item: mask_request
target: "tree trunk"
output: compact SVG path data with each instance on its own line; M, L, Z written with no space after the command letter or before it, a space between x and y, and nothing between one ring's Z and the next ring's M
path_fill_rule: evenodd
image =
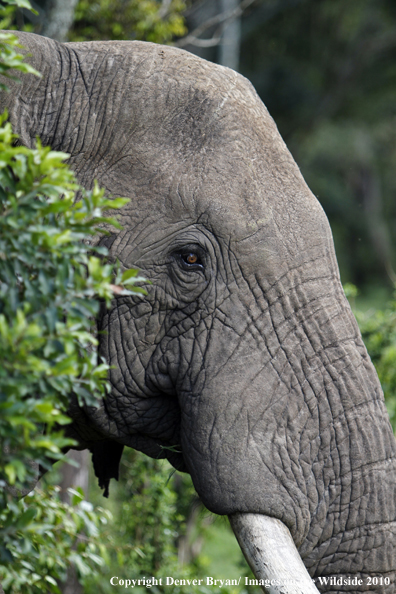
M31 5L37 11L37 15L26 9L19 9L16 13L16 17L18 29L23 29L25 23L29 23L33 24L35 33L63 42L67 41L68 33L74 22L74 13L78 0L44 0L40 3L30 0Z
M361 198L366 218L367 227L371 241L379 262L389 277L392 283L396 283L396 275L392 263L393 258L392 249L392 243L387 223L383 211L382 193L378 176L368 167L363 167L359 170L356 185L357 196Z
M61 491L60 496L62 501L69 503L70 499L67 489L71 487L81 487L87 497L89 481L89 451L87 450L80 451L70 450L67 455L68 458L78 463L80 467L73 466L69 464L65 463L62 468L62 479L60 483Z
M238 71L239 67L239 62L241 38L241 19L238 17L225 25L219 49L218 63L234 70ZM220 0L220 13L227 13L236 9L240 4L239 0Z
M68 488L81 487L86 495L88 490L89 466L89 454L88 450L80 451L70 450L67 457L79 463L79 468L65 463L62 469L62 480L60 484L61 490L60 496L63 502L70 503L70 496L67 492ZM58 584L62 594L83 594L83 590L81 585L78 580L75 568L69 568L66 583Z
M41 33L44 37L49 37L58 41L63 42L67 41L67 36L74 20L74 13L78 0L51 0L48 4L49 7L46 16Z
M192 534L196 529L198 521L199 515L202 509L202 504L198 498L193 501L186 523L186 534L179 538L178 547L178 561L181 566L187 565L197 558L201 551L204 541L203 535L199 535L192 541Z

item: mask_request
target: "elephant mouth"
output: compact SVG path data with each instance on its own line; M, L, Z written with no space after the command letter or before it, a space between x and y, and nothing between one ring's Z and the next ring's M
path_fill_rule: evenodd
M257 585L261 586L264 592L271 594L320 594L311 578L299 554L289 530L283 522L278 519L262 514L237 512L228 516L232 528L242 551L257 581ZM155 440L160 454L158 457L166 458L174 468L180 471L188 472L184 459L181 444L171 445Z
M243 512L229 514L229 520L240 547L260 586L269 594L320 594L308 573L295 545L289 530L283 522L278 519L263 514ZM120 437L116 441L106 440L92 443L88 446L93 454L94 467L100 485L105 491L104 496L108 495L109 482L110 478L118 478L118 468L123 446L129 446L154 458L166 458L174 468L180 471L189 472L184 457L182 447L179 440L180 434L177 430L168 442L164 435L160 438L138 432ZM75 423L78 415L73 415ZM76 407L81 415L82 410ZM95 460L101 461L95 464Z
M246 513L236 513L229 516L230 523L243 553L260 586L269 594L318 594L318 590L312 580L296 548L288 528L279 520L265 515Z
M259 585L269 594L319 594L299 554L289 530L283 522L275 518L261 514L237 512L229 515L229 520L240 547ZM187 471L181 445L170 445L163 443L157 443L163 458L165 458L179 471Z

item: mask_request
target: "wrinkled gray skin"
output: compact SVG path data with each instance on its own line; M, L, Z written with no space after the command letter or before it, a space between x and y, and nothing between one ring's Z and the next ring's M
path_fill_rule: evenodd
M94 177L111 195L131 197L120 218L125 230L100 240L125 267L138 266L152 283L145 298L119 297L98 319L102 353L113 367L110 377L112 391L99 410L73 411L81 445L105 438L133 447L153 457L167 457L175 467L188 471L204 504L215 513L254 512L280 519L288 528L311 575L362 576L364 587L318 586L323 592L366 591L394 593L396 568L395 443L378 381L340 283L330 228L322 208L309 190L268 113L249 82L231 70L211 64L179 49L138 42L60 43L34 35L20 34L21 41L32 53L31 63L44 74L41 80L29 75L0 100L24 145L33 146L36 135L53 148L71 153L70 163L82 185L92 187ZM390 586L367 586L366 575L390 577ZM190 252L198 254L200 264L190 265L185 260ZM180 454L163 448L175 445Z

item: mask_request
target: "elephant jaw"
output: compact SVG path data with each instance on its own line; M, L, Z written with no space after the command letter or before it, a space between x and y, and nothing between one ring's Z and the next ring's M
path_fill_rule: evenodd
M296 548L288 528L279 520L265 515L248 513L236 513L229 516L230 523L243 553L249 565L264 591L270 594L319 594Z

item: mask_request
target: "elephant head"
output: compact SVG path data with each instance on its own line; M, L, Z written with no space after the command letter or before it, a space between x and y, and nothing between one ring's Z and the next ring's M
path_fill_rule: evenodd
M63 44L30 34L19 34L34 66L44 75L40 80L28 74L2 98L0 108L7 106L14 128L23 143L32 147L37 135L52 148L70 153L70 163L82 185L90 188L96 178L111 196L128 196L131 200L121 213L122 231L98 239L125 268L137 265L151 282L146 297L119 296L99 317L100 351L112 367L109 377L112 389L100 408L80 410L72 406L75 433L83 446L94 448L97 464L126 444L153 457L166 457L178 469L189 472L202 502L214 513L228 515L254 570L259 577L297 577L302 560L321 592L364 591L393 593L396 574L396 448L380 385L341 286L330 228L323 210L307 186L267 110L248 81L231 70L207 62L179 49L140 42L100 42ZM302 586L273 585L269 592L317 592L309 578ZM106 446L95 450L94 441Z

